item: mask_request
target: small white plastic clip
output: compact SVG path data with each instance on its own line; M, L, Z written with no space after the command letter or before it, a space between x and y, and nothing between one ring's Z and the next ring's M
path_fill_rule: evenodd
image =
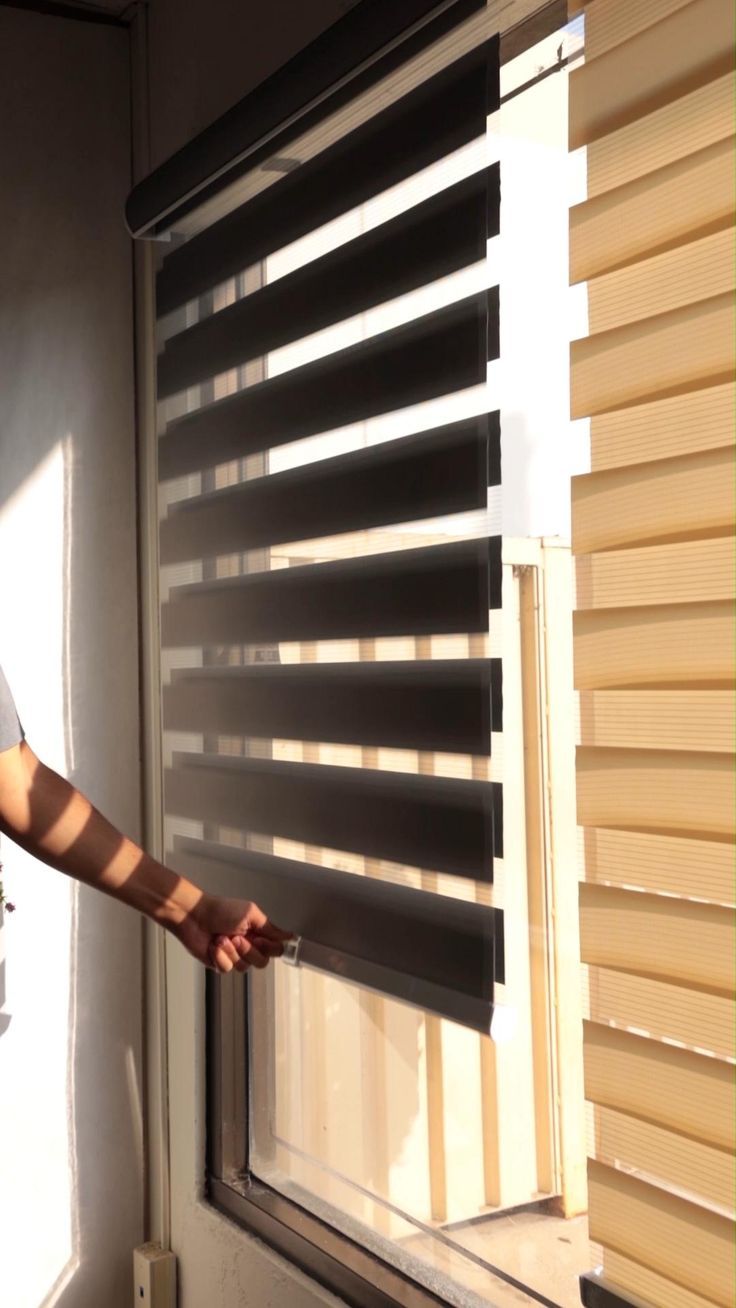
M282 960L289 965L296 967L300 965L300 953L302 941L302 937L297 936L285 942Z

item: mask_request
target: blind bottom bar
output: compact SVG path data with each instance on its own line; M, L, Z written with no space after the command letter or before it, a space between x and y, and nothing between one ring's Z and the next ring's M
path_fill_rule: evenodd
M434 1013L488 1035L493 1011L494 984L504 982L503 917L502 910L380 880L187 837L176 837L169 855L173 868L185 875L194 874L207 891L229 897L252 897L273 920L296 936L291 948L296 961Z
M489 1036L494 1007L493 998L479 997L473 998L452 989L418 977L414 977L368 960L353 956L341 950L327 947L302 939L299 951L299 964L330 974L348 983L357 985L468 1027Z

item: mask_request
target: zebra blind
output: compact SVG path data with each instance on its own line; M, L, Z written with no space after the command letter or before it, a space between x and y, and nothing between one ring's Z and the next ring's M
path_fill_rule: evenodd
M580 902L582 957L589 967L590 1017L585 1026L585 1086L595 1117L590 1165L590 1236L604 1248L602 1273L583 1280L583 1300L587 1305L629 1304L658 1308L727 1308L734 1294L734 754L734 226L734 13L722 0L592 0L584 6L586 64L571 75L571 147L587 147L588 197L571 214L571 280L588 282L589 336L572 345L573 416L591 418L592 470L573 485L573 547L577 554L576 677L581 694L581 743L577 763L578 807L586 859Z
M487 1032L492 1017L494 980L503 980L502 915L483 894L458 897L434 890L438 874L489 887L502 845L501 789L482 765L501 726L501 668L488 649L489 612L501 606L501 536L489 530L489 490L500 483L499 419L487 400L487 366L498 357L498 294L485 275L486 243L499 229L499 172L484 157L485 118L498 104L498 40L489 38L482 4L462 1L415 27L355 78L351 95L340 85L249 169L240 167L150 227L175 234L158 272L162 607L164 729L176 734L164 778L170 862L202 883L256 900L280 923L297 934L300 960ZM356 10L340 23L347 49L365 14ZM149 180L128 204L137 222L152 192ZM433 766L437 755L468 760L450 776ZM271 93L268 83L256 94L255 119ZM371 329L371 312L388 308L387 321ZM474 527L451 527L461 514L472 514ZM395 6L359 6L389 15Z

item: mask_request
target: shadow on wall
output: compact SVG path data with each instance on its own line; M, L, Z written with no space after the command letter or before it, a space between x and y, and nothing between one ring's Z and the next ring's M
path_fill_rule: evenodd
M139 824L139 776L131 256L121 217L129 180L127 37L125 31L0 8L0 42L6 61L0 92L4 201L0 206L0 541L0 653L30 742L40 757L78 786L116 823L135 837ZM77 887L5 841L2 854L8 893L18 909L2 926L7 1020L0 1041L0 1113L14 1128L4 1134L0 1184L0 1227L3 1246L0 1299L17 1308L126 1308L130 1300L130 1250L142 1238L143 1208L140 1096L141 1038L141 928L139 918L92 891Z

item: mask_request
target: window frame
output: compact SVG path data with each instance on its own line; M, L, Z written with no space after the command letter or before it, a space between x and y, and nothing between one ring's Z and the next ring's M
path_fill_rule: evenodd
M246 1042L240 1047L250 1051L248 1011L249 978L245 975L230 976L225 985L215 976L208 973L206 991L206 1096L207 1110L205 1199L218 1211L226 1215L328 1289L358 1308L434 1308L446 1302L296 1203L249 1173L250 1092L246 1072L250 1059L236 1057L236 1040Z
M296 1267L355 1308L435 1308L448 1302L287 1196L252 1175L249 1169L252 1056L249 1025L250 985L247 975L227 978L227 983L208 973L206 987L206 1096L205 1201L214 1209L262 1241ZM568 23L567 0L544 0L536 11L500 35L500 61L504 64ZM537 1291L529 1290L530 1300L544 1301ZM245 1049L246 1057L237 1057L237 1049Z

